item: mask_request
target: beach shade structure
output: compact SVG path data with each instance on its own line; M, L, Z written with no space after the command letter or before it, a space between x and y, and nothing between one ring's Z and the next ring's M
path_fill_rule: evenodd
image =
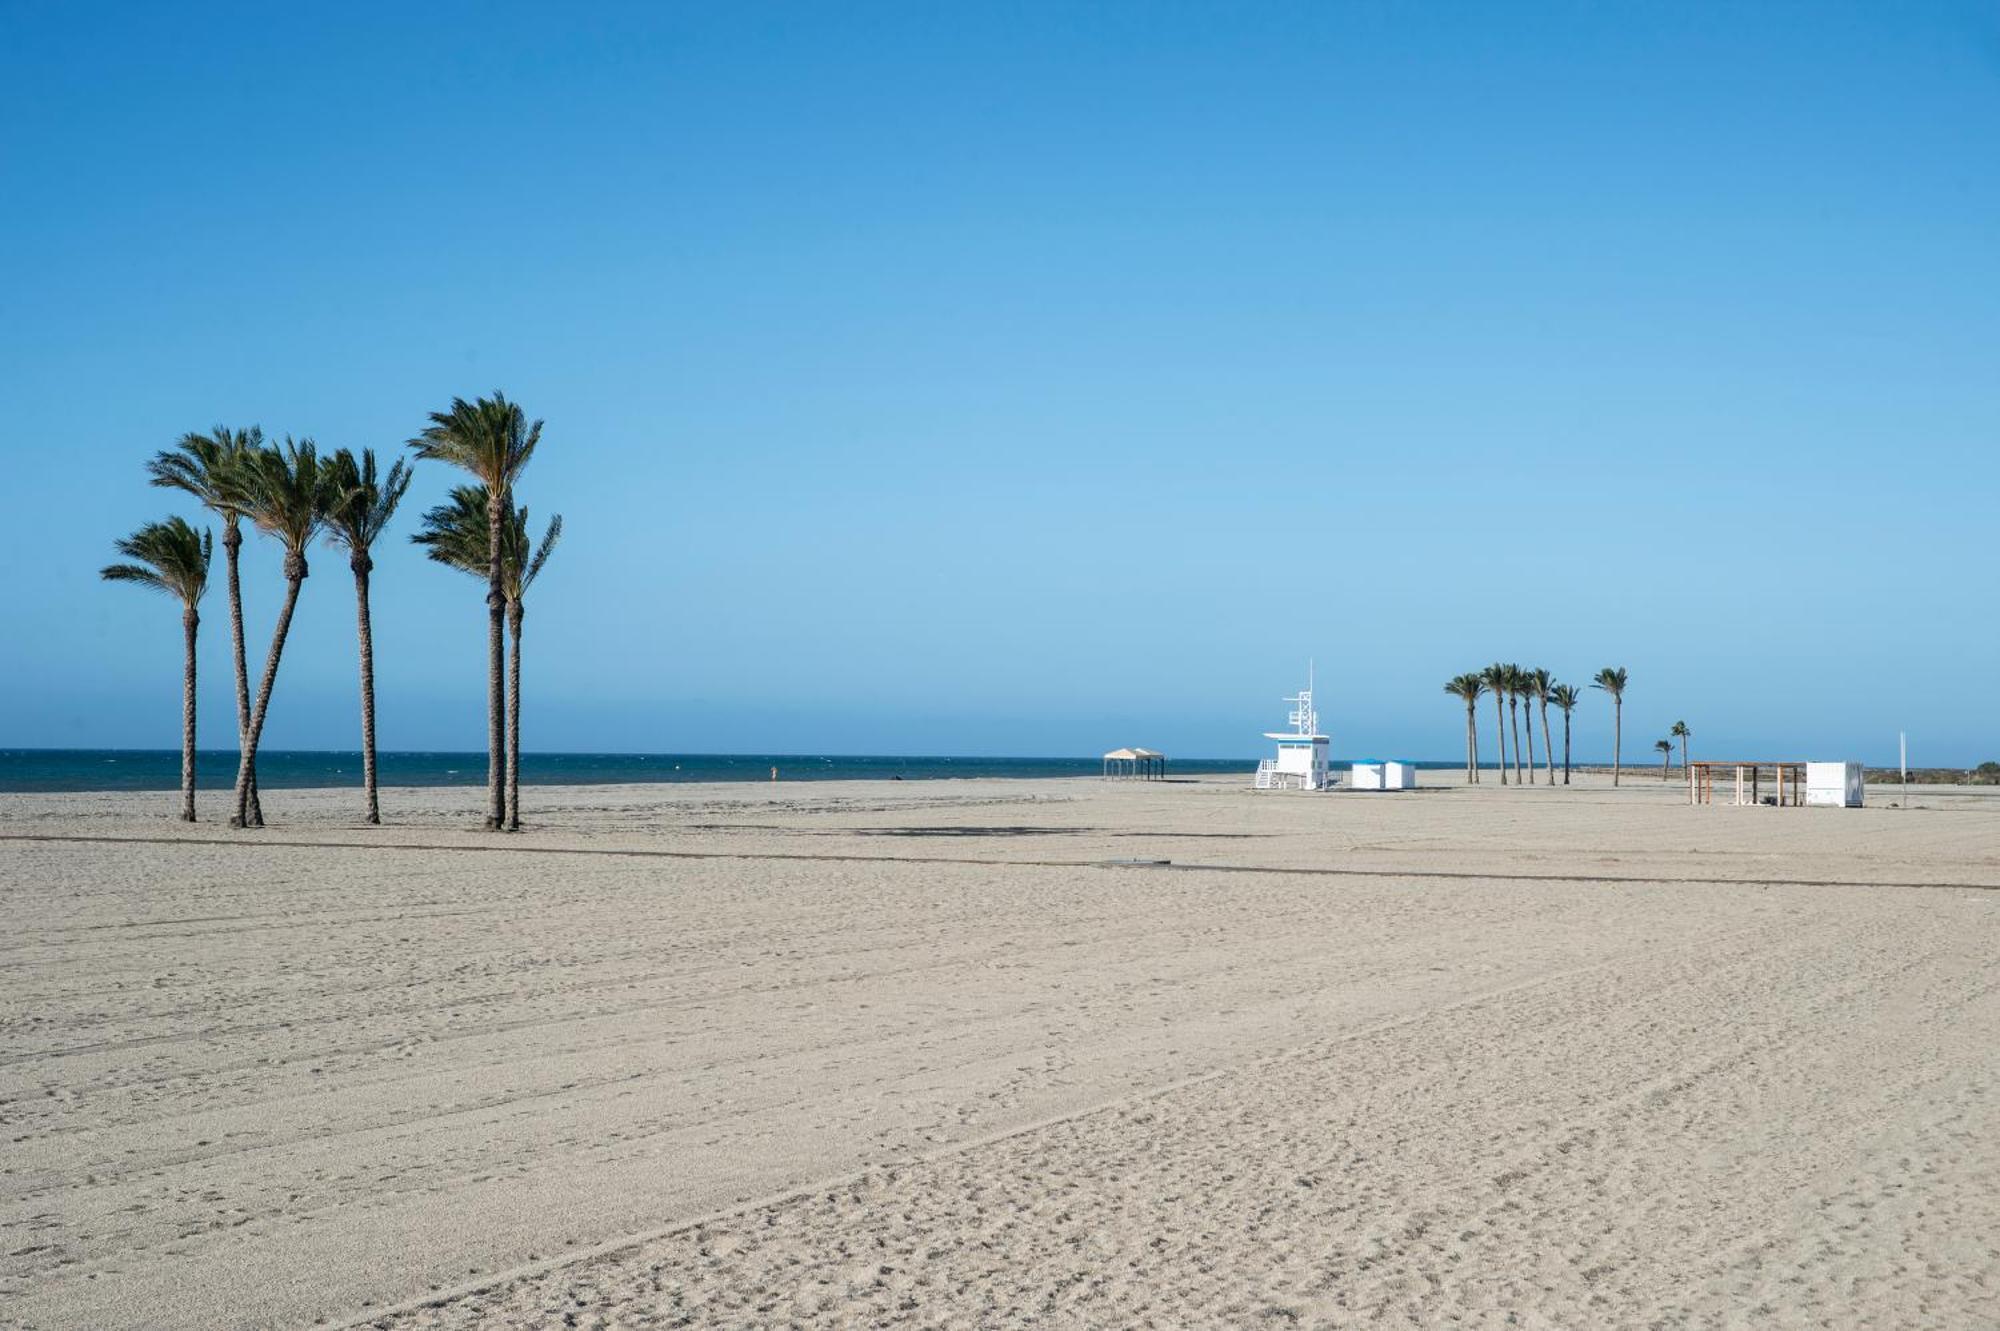
M1103 758L1103 777L1156 780L1164 779L1168 759L1162 752L1139 747L1126 747L1107 752Z
M1727 802L1739 806L1773 805L1779 807L1798 807L1806 804L1808 763L1793 761L1725 761L1697 760L1689 764L1689 799L1691 804L1710 804L1715 802L1714 794L1718 775L1727 778L1733 774L1733 798ZM1765 775L1767 771L1771 774L1768 787Z

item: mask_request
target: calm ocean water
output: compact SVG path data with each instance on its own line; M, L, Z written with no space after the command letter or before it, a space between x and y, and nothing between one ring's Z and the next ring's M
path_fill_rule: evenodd
M773 765L784 780L908 779L1094 776L1101 772L1099 758L999 758L932 756L887 756L525 753L521 759L523 784L602 784L768 780ZM0 792L170 790L180 785L179 750L76 750L0 749ZM361 778L359 752L265 750L259 754L259 783L270 789L358 785ZM386 752L378 755L378 779L383 786L479 785L486 779L486 754L482 752ZM233 785L238 761L233 749L198 752L197 784L212 790ZM1255 773L1256 758L1236 760L1174 760L1169 774Z

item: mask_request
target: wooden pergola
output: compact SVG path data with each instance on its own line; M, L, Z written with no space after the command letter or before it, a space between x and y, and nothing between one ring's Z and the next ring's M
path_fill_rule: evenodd
M1779 807L1803 807L1806 794L1806 763L1801 761L1703 761L1688 763L1690 804L1713 804L1717 772L1733 775L1734 806L1764 804L1763 785L1765 771L1772 773L1773 804Z
M1108 778L1116 777L1151 780L1164 779L1167 765L1167 756L1160 752L1134 746L1106 752L1103 761L1103 777Z

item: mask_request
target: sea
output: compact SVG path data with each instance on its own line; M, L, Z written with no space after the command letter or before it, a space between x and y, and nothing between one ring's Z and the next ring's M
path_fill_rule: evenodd
M682 782L768 781L775 767L780 780L914 780L1099 776L1102 764L1098 757L871 756L867 755L748 754L524 753L521 759L521 782L531 785L575 785ZM87 749L0 749L0 792L69 792L173 790L181 783L179 750ZM362 775L359 751L264 750L259 753L259 784L269 789L359 785ZM378 783L384 786L481 785L487 777L485 752L403 752L378 753ZM206 790L233 786L238 766L234 749L197 752L197 786ZM1167 775L1255 774L1257 758L1172 760ZM1418 762L1419 769L1456 769L1462 762Z
M768 781L775 767L781 780L1020 778L1095 776L1101 773L1100 758L744 754L523 753L520 780L528 785L575 785L680 782ZM81 749L0 749L0 792L68 792L170 790L180 786L179 750ZM359 751L262 750L258 758L258 784L268 789L358 785L362 777ZM486 753L478 752L378 752L378 782L384 786L481 785L486 779ZM198 750L196 784L205 790L232 786L238 769L235 750ZM1172 760L1167 775L1255 773L1256 758Z

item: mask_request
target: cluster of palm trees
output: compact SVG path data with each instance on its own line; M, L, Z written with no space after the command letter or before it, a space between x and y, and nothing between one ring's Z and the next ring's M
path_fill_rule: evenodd
M1551 703L1561 712L1563 721L1562 785L1571 783L1571 718L1583 695L1578 688L1557 682L1547 669L1526 669L1516 664L1495 663L1480 671L1458 675L1445 683L1444 691L1462 701L1466 709L1466 755L1468 783L1481 781L1477 716L1479 699L1490 695L1494 701L1499 759L1497 766L1501 784L1508 784L1510 751L1514 784L1531 784L1537 780L1534 731L1538 710L1542 728L1543 770L1547 784L1556 784L1553 743L1549 719ZM1609 693L1614 703L1614 785L1622 776L1622 703L1629 676L1623 667L1605 667L1591 680L1591 687ZM1525 701L1528 711L1524 768L1520 712Z
M369 604L374 546L388 528L413 477L409 463L398 459L384 471L371 449L322 454L311 439L267 443L261 429L217 427L206 434L190 433L146 464L151 484L184 492L221 519L231 622L239 753L231 826L249 828L265 825L257 785L257 756L294 611L308 571L307 551L320 536L346 553L355 582L365 817L371 825L381 822L377 784L373 633ZM428 510L414 539L431 559L487 581L490 716L487 828L515 830L519 828L520 655L525 593L546 563L562 531L561 517L554 517L539 543L530 549L527 509L513 506L514 486L538 444L542 422L529 423L521 408L498 393L440 411L409 445L417 458L446 462L469 473L476 484L455 487L448 502ZM107 566L101 576L167 593L181 603L185 650L183 679L182 820L194 822L198 606L208 586L213 536L174 516L145 525L115 545L127 562ZM245 521L280 545L285 591L258 687L252 694L246 658L240 571L241 527ZM510 671L504 637L510 624L513 649Z

